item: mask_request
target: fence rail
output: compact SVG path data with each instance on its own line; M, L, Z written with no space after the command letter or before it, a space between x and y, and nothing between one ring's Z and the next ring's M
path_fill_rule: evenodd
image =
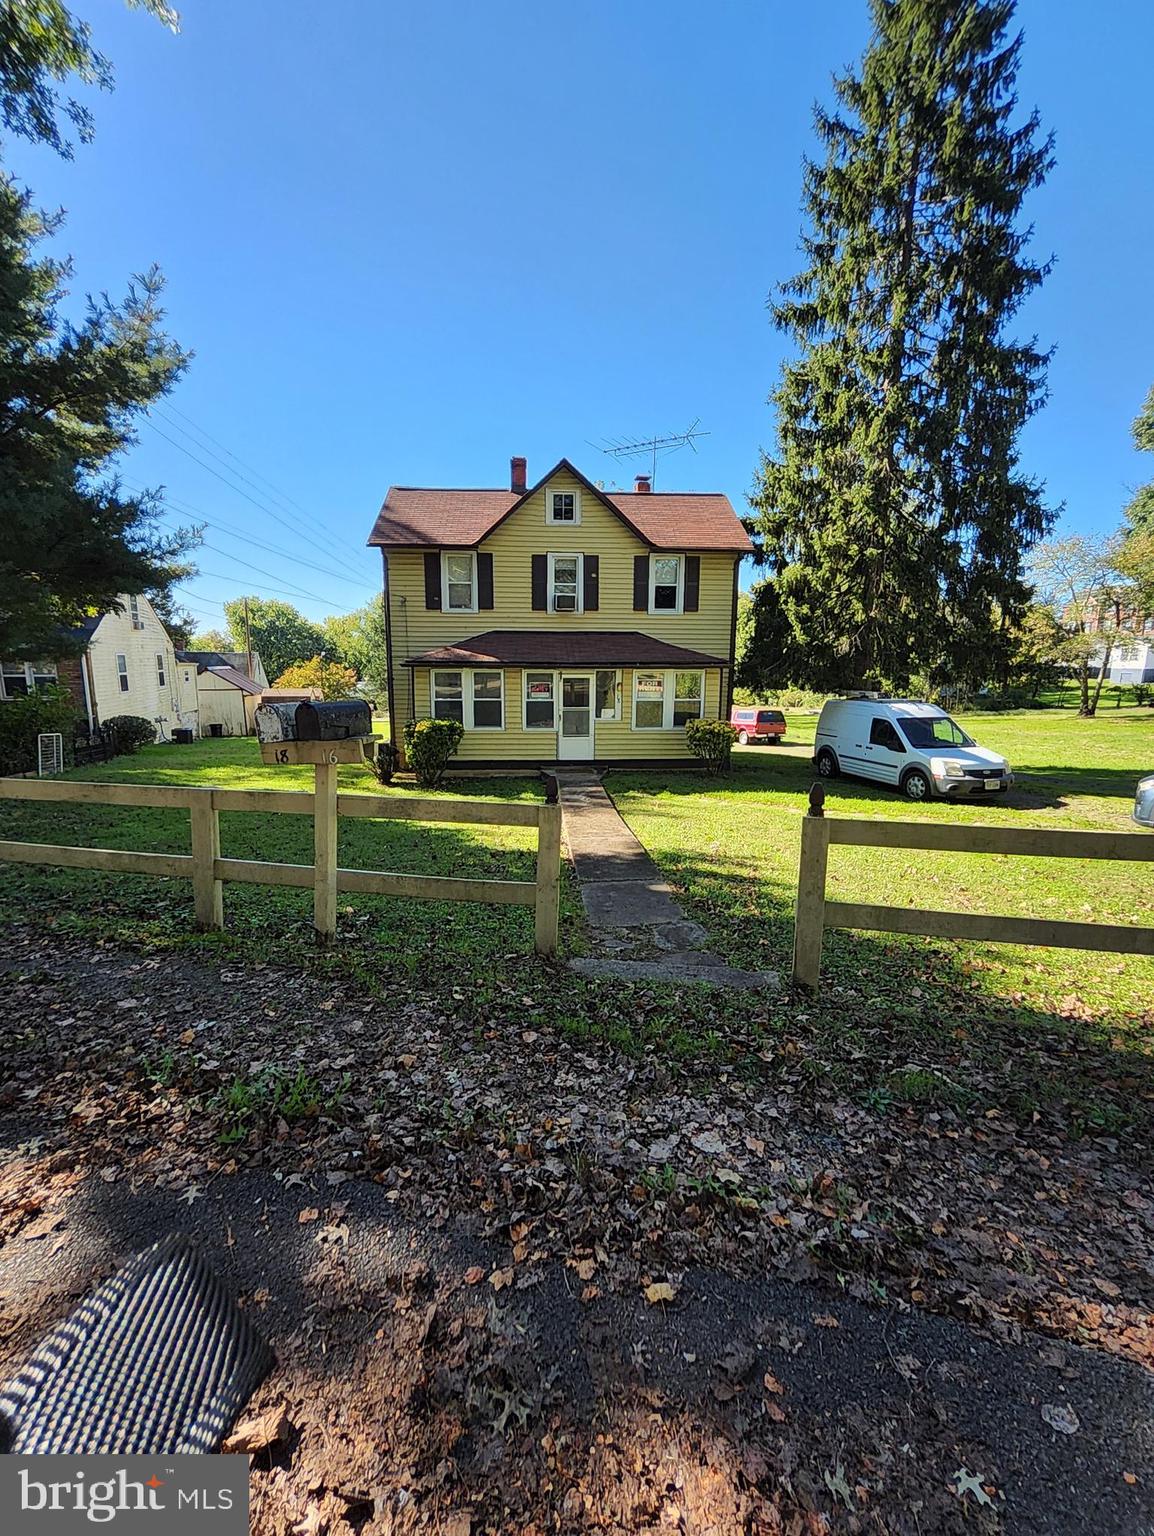
M462 901L530 906L535 911L535 948L544 955L556 952L559 929L561 806L337 793L335 768L319 765L316 792L234 789L181 785L109 784L91 781L0 779L0 799L188 810L190 821L190 853L181 855L0 840L0 861L192 879L196 924L206 930L223 929L223 881L314 889L314 923L322 940L332 939L336 924L335 899L338 891L412 899ZM537 828L536 878L530 881L461 878L339 868L337 864L337 825L339 816ZM220 812L298 814L314 821L314 864L300 865L221 857L219 819Z
M825 896L830 845L838 845L1042 857L1154 862L1154 838L1146 834L897 821L825 817L821 785L813 786L809 812L803 819L795 920L793 982L812 991L818 987L823 936L829 927L1154 956L1154 927L979 914L828 900Z

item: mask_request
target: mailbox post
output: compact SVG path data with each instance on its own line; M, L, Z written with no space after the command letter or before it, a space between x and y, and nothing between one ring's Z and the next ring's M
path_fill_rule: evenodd
M314 926L320 943L330 943L336 932L338 849L337 779L339 764L364 762L366 746L371 746L371 709L362 701L315 702L259 707L255 715L263 762L278 766L310 764L314 767Z

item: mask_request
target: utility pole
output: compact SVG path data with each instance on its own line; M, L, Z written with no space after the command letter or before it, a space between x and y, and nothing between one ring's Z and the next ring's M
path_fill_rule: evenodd
M253 660L249 608L249 603L247 595L244 599L244 617L247 663L247 674L251 679L253 675Z

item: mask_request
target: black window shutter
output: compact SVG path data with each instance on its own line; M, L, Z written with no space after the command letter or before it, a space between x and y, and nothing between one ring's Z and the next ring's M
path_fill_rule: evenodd
M639 555L634 557L633 605L634 611L647 611L649 606L649 555Z
M532 554L532 610L537 611L547 611L548 604L547 589L547 554Z
M492 610L494 606L493 557L491 553L482 553L478 552L477 558L478 608L482 610Z
M697 612L699 608L700 570L700 557L695 555L685 557L685 568L683 588L683 612Z
M583 605L584 611L597 611L599 607L599 559L597 555L585 554L583 560Z
M425 603L426 609L440 610L442 606L441 589L441 562L439 552L426 552L424 556Z

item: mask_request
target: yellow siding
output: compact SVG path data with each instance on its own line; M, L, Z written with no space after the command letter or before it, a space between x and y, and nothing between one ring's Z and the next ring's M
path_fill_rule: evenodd
M478 547L493 556L494 608L474 613L428 610L424 603L424 550L389 550L389 577L393 650L394 701L399 725L431 713L429 671L404 666L408 657L491 630L636 631L685 648L729 659L735 554L701 551L698 612L653 614L633 609L634 556L651 552L623 523L567 473L554 478ZM588 614L557 614L532 610L531 556L545 553L585 553L599 556L599 609ZM505 669L506 723L504 731L466 731L459 758L556 760L556 736L545 731L522 729L521 672ZM634 731L631 727L632 673L623 668L622 721L596 724L595 754L598 758L685 757L684 730ZM545 494L552 488L575 489L581 494L581 523L570 529L546 525ZM707 670L705 716L717 716L724 702L724 669Z

